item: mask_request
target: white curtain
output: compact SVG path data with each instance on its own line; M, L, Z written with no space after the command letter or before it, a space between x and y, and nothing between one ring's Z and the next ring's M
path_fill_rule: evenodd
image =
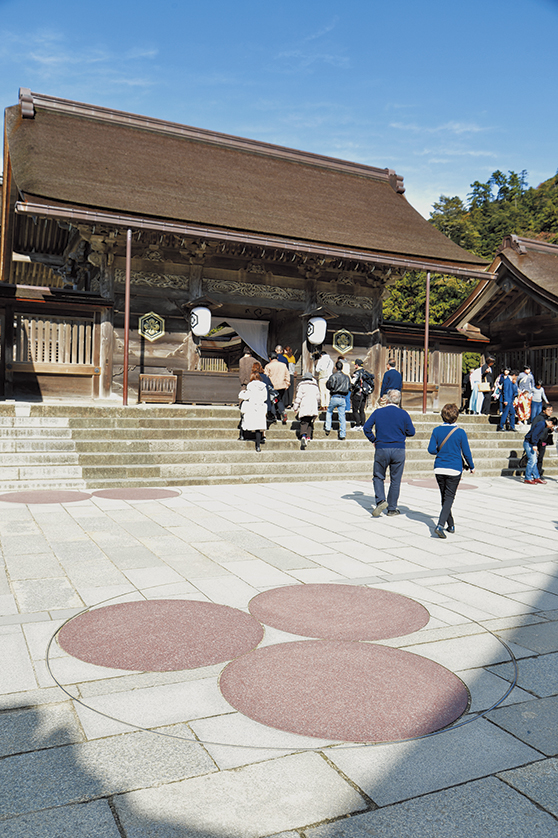
M224 322L228 324L250 348L255 354L267 363L268 357L268 350L267 346L269 323L266 321L260 321L222 317L212 315L212 328Z

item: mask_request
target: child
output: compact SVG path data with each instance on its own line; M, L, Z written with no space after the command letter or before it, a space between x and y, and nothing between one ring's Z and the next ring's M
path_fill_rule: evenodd
M531 408L530 419L531 423L536 416L542 412L543 404L548 402L543 386L543 382L539 379L536 383L535 387L532 393Z

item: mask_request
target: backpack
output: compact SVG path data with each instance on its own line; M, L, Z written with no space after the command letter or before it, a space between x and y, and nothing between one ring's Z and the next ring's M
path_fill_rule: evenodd
M369 396L374 390L375 383L374 378L371 374L364 370L359 370L359 374L357 379L352 388L354 395L363 396Z

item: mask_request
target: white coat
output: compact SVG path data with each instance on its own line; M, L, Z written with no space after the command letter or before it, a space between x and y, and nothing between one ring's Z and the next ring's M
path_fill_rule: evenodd
M318 384L313 380L303 380L298 385L294 402L293 407L299 417L317 417L319 414L319 406L320 394Z
M267 416L267 386L260 380L254 380L249 382L246 388L239 393L239 399L242 403L241 405L242 421L242 430L251 431L264 431L267 426L266 418Z

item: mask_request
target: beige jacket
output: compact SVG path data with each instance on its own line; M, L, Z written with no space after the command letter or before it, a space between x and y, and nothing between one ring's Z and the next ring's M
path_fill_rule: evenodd
M287 389L290 385L290 376L287 365L275 359L269 362L265 367L264 372L270 379L275 390L282 390Z

